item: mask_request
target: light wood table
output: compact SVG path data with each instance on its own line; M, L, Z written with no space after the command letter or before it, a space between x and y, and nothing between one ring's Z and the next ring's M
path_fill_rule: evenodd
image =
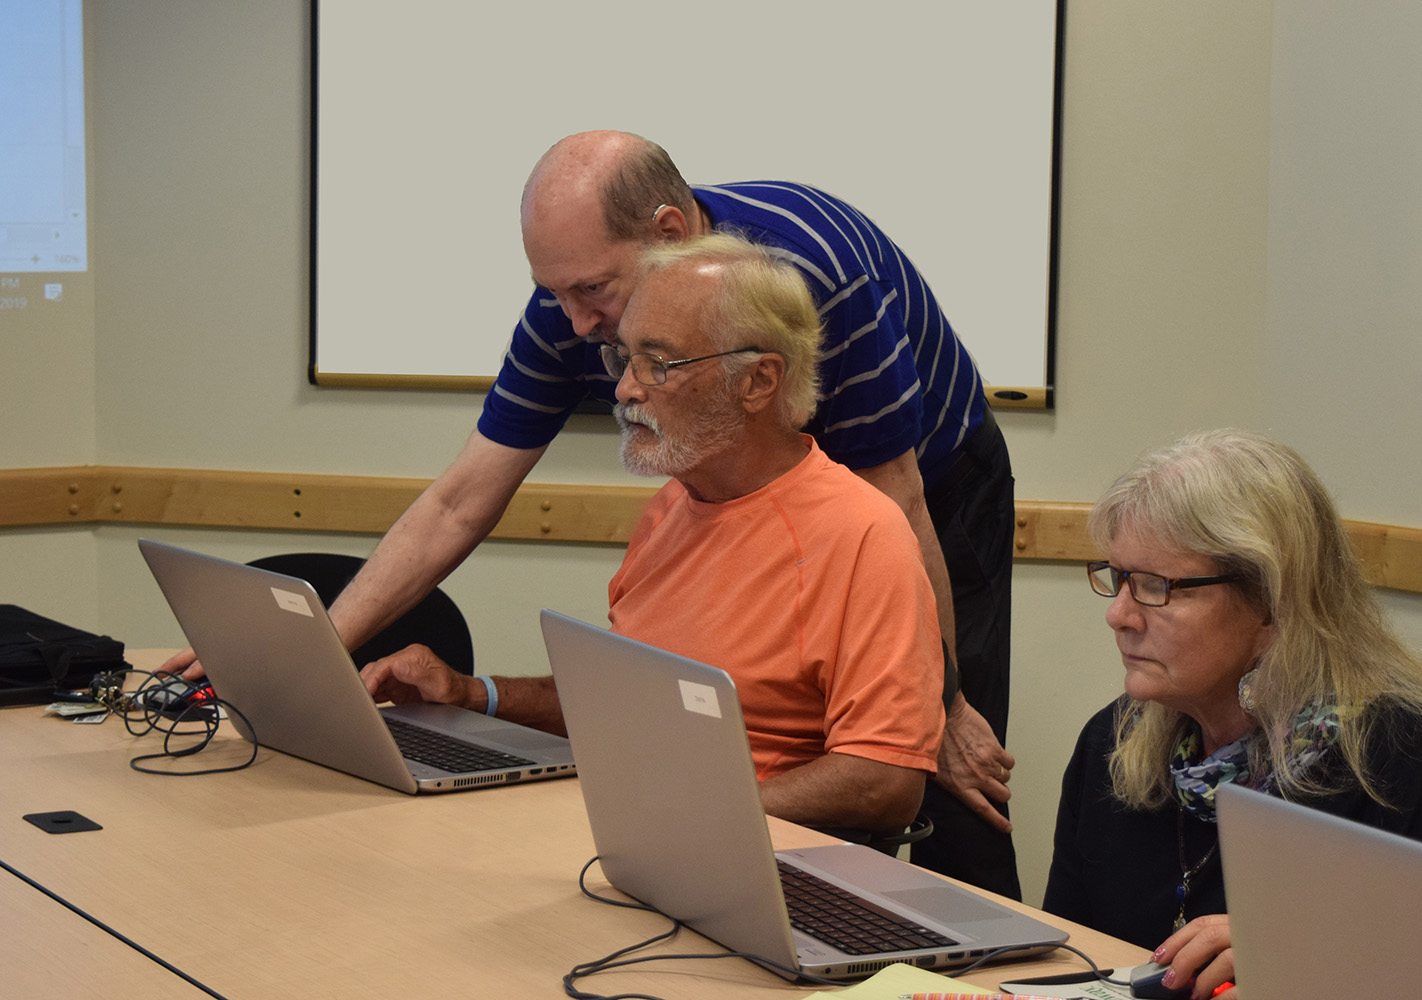
M607 907L580 895L577 874L595 852L575 778L439 795L408 796L262 748L253 767L233 773L186 777L145 775L129 768L130 758L160 749L161 736L132 737L116 717L97 725L77 725L30 708L0 709L0 762L7 816L0 825L0 859L226 997L561 997L563 975L577 965L663 931L667 922L654 914ZM595 992L640 991L669 998L796 997L812 991L738 959L656 964L592 977L581 984ZM1143 949L1049 917L1103 966L1145 961ZM104 827L100 831L52 836L19 819L23 814L67 809L78 811ZM1003 978L1079 970L1080 960L1060 952L1061 957L980 971L963 978L992 986ZM773 819L770 826L777 848L827 842L821 834ZM212 747L174 767L214 766L248 745L221 735ZM686 930L663 951L680 953L723 950ZM24 912L58 906L23 883L34 899ZM131 663L154 666L163 656L130 652ZM611 892L595 867L588 882L597 891Z
M0 872L0 993L10 997L140 997L146 1000L203 1000L204 992L105 931L77 915L9 872Z

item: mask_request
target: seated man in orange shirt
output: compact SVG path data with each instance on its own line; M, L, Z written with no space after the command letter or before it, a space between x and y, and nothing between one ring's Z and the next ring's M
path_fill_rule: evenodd
M800 272L764 248L725 234L649 249L615 343L601 348L609 376L616 378L622 463L637 474L673 477L644 510L609 592L612 630L726 670L737 682L766 811L793 822L876 831L902 829L917 812L943 729L943 652L933 595L912 528L895 502L826 456L801 428L816 405L820 322ZM362 678L376 700L448 702L488 712L492 690L498 716L560 732L563 723L551 677L475 678L457 674L419 645L365 667ZM534 275L543 284L561 288L559 275Z

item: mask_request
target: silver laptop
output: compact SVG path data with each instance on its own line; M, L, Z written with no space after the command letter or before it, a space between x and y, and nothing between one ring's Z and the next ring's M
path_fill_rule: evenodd
M800 972L833 979L861 978L897 961L933 968L967 964L999 948L1019 948L1015 956L1049 949L1066 940L1068 934L870 848L848 844L773 852L736 689L728 673L546 610L541 613L544 638L579 769L580 783L602 871L615 887L735 951L759 957L788 978ZM881 950L857 943L847 947L806 932L804 920L788 915L786 898L802 895L806 880L853 893L875 910L912 927L902 946Z
M1415 996L1418 980L1415 958L1418 935L1418 902L1422 897L1422 843L1237 786L1222 786L1217 794L1219 833L1237 981L1248 1000L1293 1000L1335 991L1357 996Z
M422 704L376 708L314 589L302 580L141 538L138 545L184 633L206 671L215 693L245 715L250 731L233 713L232 720L245 737L265 746L405 792L445 792L572 775L575 768L567 739L448 705Z

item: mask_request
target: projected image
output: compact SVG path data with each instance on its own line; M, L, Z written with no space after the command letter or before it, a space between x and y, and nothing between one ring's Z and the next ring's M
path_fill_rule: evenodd
M0 5L0 274L83 271L87 268L87 242L82 15L82 0L8 0ZM45 297L53 302L60 293L58 286L46 286Z

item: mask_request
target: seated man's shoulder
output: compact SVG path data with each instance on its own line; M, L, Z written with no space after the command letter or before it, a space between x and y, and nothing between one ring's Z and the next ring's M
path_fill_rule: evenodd
M909 530L907 518L896 501L877 487L846 466L825 456L819 475L823 499L844 509L845 515L864 523L888 521L896 524L900 522Z
M870 545L880 559L891 558L896 551L906 557L919 551L919 543L907 517L896 501L846 468L838 467L831 488L819 490L812 504L802 507L800 520L806 536L825 541L834 539L840 544L854 546Z

